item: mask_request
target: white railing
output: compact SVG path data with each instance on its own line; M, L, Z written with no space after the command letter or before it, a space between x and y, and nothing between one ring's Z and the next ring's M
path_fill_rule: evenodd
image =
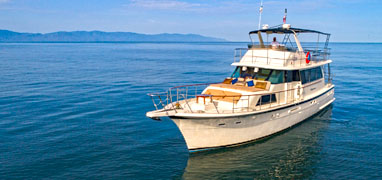
M236 48L234 51L234 63L239 62L243 60L247 62L250 57L249 63L264 63L268 65L272 63L274 66L274 63L279 64L282 66L287 66L294 65L292 66L301 65L306 65L306 53L309 52L311 56L309 64L313 64L321 61L329 59L330 53L330 48L322 48L320 49L316 47L304 47L304 52L300 52L295 48L293 48L282 46L276 49L276 52L281 52L282 54L281 56L275 57L275 55L270 55L268 50L272 50L272 46L268 45L262 47L259 45L252 45L247 48ZM253 52L246 56L247 51L255 48L260 49L267 50L266 55L255 54L256 51L251 51Z
M148 94L151 98L156 109L157 110L163 109L167 110L171 110L177 112L181 110L185 110L190 113L201 113L191 107L190 103L197 102L199 98L203 99L210 102L214 107L211 111L202 113L222 114L227 113L238 113L258 111L271 108L274 108L288 104L293 104L299 102L303 99L303 93L304 89L321 82L321 80L314 83L311 83L305 86L300 86L297 88L293 88L285 90L272 92L268 92L259 94L247 95L213 95L201 94L205 88L209 85L218 83L195 84L191 85L179 86L171 88L167 91L162 93L152 93ZM232 108L228 111L223 111L216 104L218 98L232 99ZM247 101L247 106L242 106L238 107L237 102L241 100L243 105L243 101ZM269 102L263 102L262 98L269 96ZM256 101L255 103L251 102L250 103L250 99ZM272 97L276 97L274 101Z

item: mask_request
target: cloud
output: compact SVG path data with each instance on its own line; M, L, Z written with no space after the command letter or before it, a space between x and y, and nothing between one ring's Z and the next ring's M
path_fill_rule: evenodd
M174 0L131 0L129 4L125 5L129 7L134 7L146 9L161 10L191 10L195 8L201 7L203 5L196 3L191 3Z

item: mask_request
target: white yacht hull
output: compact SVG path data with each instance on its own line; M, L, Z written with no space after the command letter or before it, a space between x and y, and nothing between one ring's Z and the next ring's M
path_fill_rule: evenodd
M266 137L291 127L310 117L329 105L335 100L334 95L334 89L332 88L321 95L294 105L283 107L275 110L247 115L241 115L233 117L215 118L181 118L174 116L169 118L173 120L180 130L190 151L204 150L214 148L233 146L252 141Z

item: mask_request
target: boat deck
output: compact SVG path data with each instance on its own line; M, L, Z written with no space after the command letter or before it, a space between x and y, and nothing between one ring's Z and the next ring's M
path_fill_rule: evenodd
M265 91L263 90L265 89L254 86L253 87L241 86L229 84L225 84L221 83L222 84L212 84L209 86L214 87L223 88L227 89L231 89L241 91L252 92Z

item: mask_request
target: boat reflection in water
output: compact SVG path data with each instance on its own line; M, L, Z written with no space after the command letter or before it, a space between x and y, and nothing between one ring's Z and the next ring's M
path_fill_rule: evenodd
M331 119L332 109L331 105L299 125L273 137L269 138L253 143L242 146L198 153L191 154L186 167L182 178L187 179L231 179L238 178L242 179L255 178L273 178L271 177L292 179L309 178L314 174L315 169L315 165L320 159L324 135Z

